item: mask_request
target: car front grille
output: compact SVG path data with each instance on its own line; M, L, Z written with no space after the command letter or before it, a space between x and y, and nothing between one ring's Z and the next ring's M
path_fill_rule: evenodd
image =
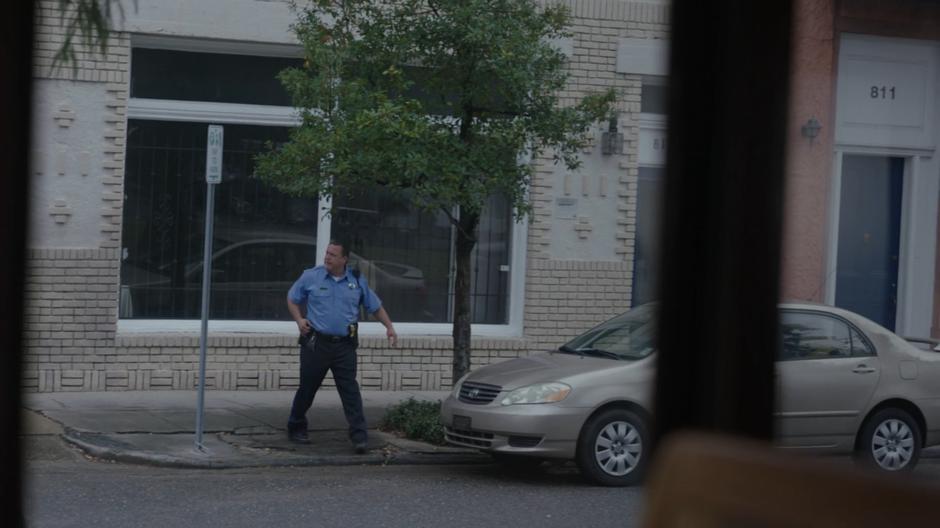
M508 437L508 443L510 447L529 448L536 447L541 441L543 437L523 436L517 435L513 435Z
M477 404L481 405L490 403L497 397L502 388L499 386L481 383L471 382L464 382L460 389L458 399L462 402L472 404Z
M494 435L491 433L485 433L476 431L455 429L445 426L445 438L448 442L468 447L485 448L491 447Z

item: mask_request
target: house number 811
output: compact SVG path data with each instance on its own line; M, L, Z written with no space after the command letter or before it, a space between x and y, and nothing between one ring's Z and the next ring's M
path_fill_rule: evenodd
M875 99L879 98L884 99L890 98L891 100L895 99L895 90L896 90L894 86L889 87L883 86L871 86L870 91L870 98Z

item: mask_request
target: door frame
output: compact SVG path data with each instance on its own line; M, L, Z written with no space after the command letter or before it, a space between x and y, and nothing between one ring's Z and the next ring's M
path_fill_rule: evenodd
M936 246L937 218L938 163L930 150L836 145L834 155L829 210L825 276L825 304L835 305L836 293L843 159L844 155L863 155L887 157L898 157L904 159L901 212L897 292L896 334L929 337L933 308L934 267Z
M896 334L929 337L933 325L938 221L938 204L940 200L940 82L940 41L891 37L842 32L838 32L833 157L829 202L825 248L824 274L821 278L825 303L834 304L835 295L843 155L854 154L901 157L905 159L899 248ZM858 86L900 83L889 71L878 71L885 62L913 66L922 71L922 79L913 84L907 83L907 88L920 96L910 99L904 104L917 105L923 117L919 119L910 115L900 120L872 121L859 105L868 99L858 97ZM857 61L868 62L868 66L859 65ZM897 108L911 110L907 105ZM922 82L923 92L917 92Z

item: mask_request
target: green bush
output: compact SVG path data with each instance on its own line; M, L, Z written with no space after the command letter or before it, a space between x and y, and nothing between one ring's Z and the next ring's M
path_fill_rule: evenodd
M381 429L397 432L409 439L425 442L437 445L445 445L443 428L440 422L440 415L441 401L419 401L411 397L405 401L388 408L382 422Z

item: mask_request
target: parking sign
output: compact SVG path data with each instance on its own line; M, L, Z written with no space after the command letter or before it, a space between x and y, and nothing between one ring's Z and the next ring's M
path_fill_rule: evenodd
M221 173L224 137L223 136L223 126L219 125L208 125L207 144L206 173L206 180L208 184L217 184L221 182Z

